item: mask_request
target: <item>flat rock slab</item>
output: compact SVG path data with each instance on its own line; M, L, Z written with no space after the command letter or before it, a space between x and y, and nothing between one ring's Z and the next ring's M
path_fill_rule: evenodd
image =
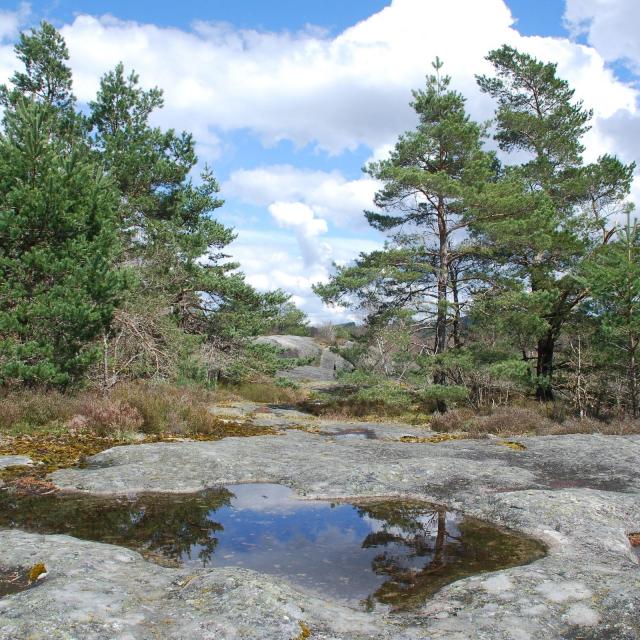
M411 614L362 613L331 600L324 600L272 577L237 569L209 569L193 573L151 565L129 550L60 536L38 536L17 531L0 531L0 565L29 566L42 560L51 573L34 588L0 600L0 639L28 638L178 638L295 640L300 637L301 621L311 629L311 640L367 639L530 640L547 639L623 640L640 639L640 567L626 535L640 529L640 437L587 436L582 435L517 438L526 449L516 451L493 440L464 440L430 444L358 439L343 439L290 430L285 435L227 439L215 442L180 442L118 447L92 457L87 468L59 470L49 477L63 489L108 494L153 491L188 492L219 485L243 482L279 482L309 499L398 495L445 503L468 514L541 538L549 545L549 555L533 564L468 578L449 585Z
M33 465L33 461L30 457L21 455L10 455L8 456L0 456L0 469L16 466L29 466Z

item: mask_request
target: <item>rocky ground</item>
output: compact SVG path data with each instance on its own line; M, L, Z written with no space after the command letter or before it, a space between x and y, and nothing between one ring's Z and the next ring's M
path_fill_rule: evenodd
M349 362L326 346L319 343L313 338L301 336L283 335L273 335L257 337L256 342L275 346L281 349L282 358L296 358L309 363L281 371L277 374L283 378L298 382L317 383L329 382L335 380L337 372L344 370L352 370L352 366Z
M153 638L230 640L256 638L271 640L405 639L628 640L640 638L640 567L627 535L640 530L640 436L577 435L518 438L515 444L497 439L439 441L428 432L408 425L325 422L283 409L272 410L247 403L215 410L220 415L241 416L282 428L282 435L224 439L216 442L176 442L117 447L92 457L87 468L61 469L49 477L60 489L105 494L148 492L190 492L217 485L248 482L283 483L307 499L398 495L443 503L466 513L544 540L550 548L547 556L533 564L464 579L449 585L411 614L364 613L318 597L272 577L238 569L183 570L160 567L123 548L58 536L44 536L15 531L0 531L0 566L26 568L43 561L49 572L34 588L0 599L0 639Z

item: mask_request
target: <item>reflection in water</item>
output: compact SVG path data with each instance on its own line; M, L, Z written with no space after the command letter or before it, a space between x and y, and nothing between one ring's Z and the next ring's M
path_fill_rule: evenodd
M13 569L0 567L0 598L11 594L20 592L37 585L37 583L30 583L28 577L28 571L24 569Z
M544 555L542 544L419 502L395 500L352 504L297 500L288 488L269 484L247 484L188 495L154 495L113 499L71 495L36 497L3 496L0 500L0 527L13 527L45 533L65 533L81 538L118 544L139 550L155 562L204 566L237 566L277 575L317 592L352 602L362 602L368 609L380 604L399 610L417 605L444 585L463 576L525 563Z

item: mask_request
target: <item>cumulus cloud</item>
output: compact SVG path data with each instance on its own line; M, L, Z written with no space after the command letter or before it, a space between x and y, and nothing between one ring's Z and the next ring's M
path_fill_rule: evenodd
M357 228L365 225L363 210L371 208L373 197L380 184L372 178L365 177L355 180L348 180L338 171L329 172L309 170L288 165L274 165L252 169L242 169L232 172L230 179L223 184L223 192L249 204L267 206L278 200L295 201L303 203L312 209L317 216L329 221L338 228Z
M313 209L304 203L296 202L279 202L269 204L268 210L279 226L294 229L306 268L319 263L325 263L330 260L331 248L327 243L319 242L316 237L327 232L329 227L324 219L316 217Z
M300 145L313 144L334 154L363 145L375 150L393 141L398 133L414 124L413 115L409 106L410 89L421 86L431 60L439 54L458 87L466 94L475 117L489 117L493 109L488 99L477 91L473 74L489 70L484 57L489 50L506 42L560 63L560 72L575 84L579 93L598 114L608 115L615 101L625 108L634 100L634 92L620 83L604 67L599 52L564 39L522 37L513 26L513 19L503 0L451 0L445 3L434 0L394 0L388 7L332 38L310 29L296 33L273 33L236 29L229 25L195 23L190 31L120 20L112 16L80 15L61 29L70 49L77 91L81 100L89 100L95 93L98 77L121 60L139 71L146 84L157 84L165 89L167 108L161 116L167 124L190 127L213 151L221 132L247 128L268 144L285 139Z
M366 147L375 159L385 156L400 132L414 126L415 118L409 104L411 89L422 86L431 60L440 55L457 89L467 96L471 116L482 121L492 116L494 104L476 88L475 74L492 72L484 57L489 50L506 43L558 64L559 73L575 87L577 97L594 110L594 125L585 142L589 161L605 151L624 154L629 160L636 152L629 142L639 128L638 89L617 79L607 63L622 59L639 70L640 48L635 31L640 20L638 0L568 0L565 19L575 34L586 34L588 47L569 38L532 37L519 35L505 0L393 0L386 8L332 37L314 28L294 33L238 29L226 24L196 23L188 30L124 21L112 16L79 15L61 29L70 49L76 92L85 103L95 95L99 76L120 62L138 71L145 86L157 85L165 89L166 107L158 116L158 124L193 130L202 156L210 160L234 142L230 134L238 129L256 135L265 146L285 140L332 154ZM263 262L262 273L249 268L256 283L284 282L299 266L311 280L326 275L328 257L337 259L334 229L363 226L362 210L369 207L377 185L370 179L347 180L337 172L320 172L284 165L234 171L224 187L227 194L268 209L271 218L298 241L296 253L289 245L276 263ZM24 15L0 11L0 38L13 38ZM12 51L0 41L0 82L8 78L16 63ZM298 279L290 285L300 297L311 300L308 286ZM351 256L366 245L350 240ZM273 235L265 232L262 245Z
M16 11L0 10L0 42L14 40L17 36L21 27L30 15L31 9L29 3L21 3Z
M319 282L327 282L331 268L329 264L323 262L307 265L299 250L292 242L289 235L280 231L265 233L242 227L238 229L238 239L230 248L231 257L242 264L242 270L250 284L261 290L270 290L280 288L292 294L292 300L315 322L329 319L335 322L353 321L359 319L358 315L346 309L325 306L311 291L312 285ZM337 236L327 240L333 259L339 263L345 263L354 259L359 251L370 251L380 248L381 243L371 240L362 240L356 244L351 238Z
M635 0L567 0L565 15L565 22L574 35L585 35L589 44L594 47L603 58L608 61L623 61L630 65L636 72L640 72L640 41L638 37L638 29L640 25L640 4Z

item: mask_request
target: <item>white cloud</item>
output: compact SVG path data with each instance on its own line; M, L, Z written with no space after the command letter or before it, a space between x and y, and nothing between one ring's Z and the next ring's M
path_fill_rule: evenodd
M625 61L638 73L640 69L640 40L637 35L640 27L640 4L635 0L566 0L565 22L575 35L586 35L588 43L594 47L603 58L608 61Z
M18 9L14 11L6 10L0 10L0 42L10 40L14 40L18 35L20 29L31 13L31 8L28 3L24 2L19 5Z
M274 202L268 206L268 210L279 226L294 229L305 265L309 267L318 263L330 263L331 253L331 248L327 243L319 242L317 237L328 232L328 226L324 219L316 217L313 209L304 203L296 202Z
M283 289L292 294L292 298L299 307L307 313L314 322L330 319L335 322L349 321L358 319L358 315L345 309L327 307L311 291L311 285L329 280L330 264L323 262L307 265L296 240L286 233L281 231L265 233L241 227L238 231L238 238L230 247L231 258L242 264L242 269L249 283L261 290ZM337 263L345 263L354 259L360 251L371 251L381 247L381 243L371 240L365 240L355 243L352 238L338 237L326 238L333 258Z
M0 83L4 82L9 79L15 69L17 64L17 60L13 50L13 42L17 37L22 26L28 18L31 11L29 3L21 3L16 11L0 10Z
M612 103L620 98L626 106L635 94L598 67L600 54L564 39L522 37L512 26L513 20L503 0L451 0L445 3L435 0L394 0L389 6L331 39L311 29L297 33L271 33L235 29L228 25L196 23L190 31L119 20L111 16L80 15L62 29L70 49L77 91L81 100L89 100L95 93L99 76L121 60L138 71L145 84L157 84L165 89L167 107L161 118L164 123L192 129L212 154L221 132L244 128L254 132L267 144L286 138L299 145L313 144L334 154L363 144L373 150L388 144L415 121L408 105L411 89L421 86L434 56L442 57L457 86L468 96L473 115L482 119L491 115L493 105L476 88L474 74L489 70L484 57L489 50L506 42L549 59L561 60L560 71L578 86L578 93L599 113L611 113Z
M568 0L567 20L576 25L587 25L595 48L578 45L568 39L521 36L513 26L513 19L503 0L395 0L386 8L332 38L314 30L274 33L235 29L230 25L195 23L190 31L120 20L112 16L80 15L61 29L70 49L76 89L81 100L88 101L95 95L99 76L121 60L138 71L144 84L164 87L167 108L157 116L162 124L191 129L199 140L201 153L213 158L220 150L222 133L239 129L252 131L267 144L286 139L300 145L312 144L333 154L365 144L377 157L403 130L412 126L415 118L408 104L411 89L422 85L431 60L439 54L457 86L467 97L472 115L480 120L492 116L493 104L477 90L474 75L490 70L484 57L489 50L506 42L547 60L559 61L559 69L599 118L607 118L620 109L636 114L637 91L616 79L604 62L624 52L635 57L640 50L635 31L638 3L634 0ZM605 145L596 125L587 142L592 154L599 153ZM6 78L9 64L15 64L12 55L0 50L0 71ZM4 12L8 30L15 30L17 12Z
M236 29L229 25L197 23L189 31L119 20L115 17L80 15L61 29L70 49L76 91L83 102L94 97L99 76L121 61L138 71L145 86L157 85L165 89L166 107L158 116L159 124L194 131L202 155L211 159L234 141L224 136L236 130L250 131L267 145L285 139L301 146L309 144L332 154L365 146L375 158L383 157L400 133L415 123L409 104L411 88L420 88L436 54L442 58L456 88L468 97L468 107L475 119L490 118L494 108L489 98L478 91L474 75L492 71L484 58L489 50L507 43L549 61L558 62L559 73L576 88L576 94L595 113L594 126L586 139L588 160L604 152L623 153L629 160L637 152L631 142L639 128L638 89L618 80L606 63L621 59L640 66L640 45L636 33L640 18L638 0L567 0L566 21L577 31L587 34L588 47L565 38L520 36L504 0L393 0L388 7L333 37L312 28L295 33L275 33ZM263 263L263 270L243 267L260 286L290 280L293 293L311 301L308 283L325 276L329 257L339 261L333 229L363 227L362 210L369 207L377 185L370 179L347 180L339 172L319 172L286 165L235 171L223 187L224 193L269 209L274 222L293 232L290 242L297 243L295 255L290 245L276 262ZM12 37L22 17L0 11L0 37ZM9 47L0 45L0 81L8 78L16 62ZM353 239L349 241L351 257L366 244ZM263 247L274 235L264 232ZM299 267L305 276L292 276Z
M299 201L309 206L316 215L329 221L337 227L351 228L366 226L362 210L371 208L374 195L380 184L367 176L356 180L347 180L338 171L330 172L308 170L294 167L290 165L274 165L253 169L242 169L233 172L228 181L223 184L223 192L249 204L267 206L278 200Z

